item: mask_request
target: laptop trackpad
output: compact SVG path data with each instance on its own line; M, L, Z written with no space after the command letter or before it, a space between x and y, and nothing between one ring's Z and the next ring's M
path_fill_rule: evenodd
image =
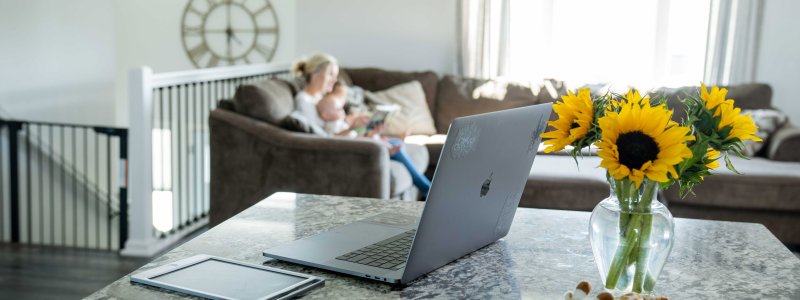
M375 243L408 230L407 227L396 226L363 220L358 222L345 225L317 235L298 240L263 251L266 255L277 258L286 258L316 262L323 262L331 259L337 256Z

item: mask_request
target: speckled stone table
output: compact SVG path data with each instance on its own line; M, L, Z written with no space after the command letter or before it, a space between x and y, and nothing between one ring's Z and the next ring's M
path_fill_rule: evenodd
M320 299L448 298L492 298L559 299L580 280L587 279L595 286L600 286L600 279L593 260L587 232L589 213L538 209L518 209L511 230L507 237L420 278L403 290L393 291L389 285L264 258L261 254L264 249L384 212L420 213L425 203L282 193L277 193L188 242L157 258L134 273L198 254L208 254L325 277L327 285L308 294L305 298ZM800 299L800 261L763 226L758 224L676 219L676 240L673 251L656 287L656 291L673 299ZM183 295L166 293L162 290L131 284L127 275L88 297L91 299L178 299Z

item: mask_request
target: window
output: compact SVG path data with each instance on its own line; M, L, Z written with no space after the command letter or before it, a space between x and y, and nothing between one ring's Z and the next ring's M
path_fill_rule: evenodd
M584 84L608 83L617 88L633 86L643 90L661 86L697 85L703 78L709 18L710 0L654 0L648 1L632 0L593 1L587 0L511 0L510 5L508 76L515 79L536 80L544 78L553 78L566 81L571 87Z

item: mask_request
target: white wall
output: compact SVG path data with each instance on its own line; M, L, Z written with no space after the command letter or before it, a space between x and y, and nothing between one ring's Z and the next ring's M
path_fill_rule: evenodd
M116 72L115 70L117 107L117 123L124 126L128 124L127 76L129 69L145 65L149 66L157 73L193 69L194 67L183 49L181 37L181 22L184 9L189 1L185 0L175 1L153 0L118 0L114 6L115 26ZM272 62L291 62L295 56L295 4L293 0L271 0L279 20L280 34L280 41Z
M157 72L167 72L194 68L182 47L180 31L182 14L189 0L70 0L0 0L0 116L14 119L117 126L127 126L127 73L130 68L147 65ZM271 0L279 19L281 38L273 62L291 62L295 57L295 2L291 0Z
M454 73L456 68L457 48L456 0L339 0L335 1L323 0L297 0L297 43L296 50L299 55L306 55L319 51L327 52L337 57L342 65L352 67L370 66L400 70L431 70L442 73Z
M114 124L114 114L113 88L115 64L113 42L114 37L112 8L113 2L105 0L28 0L24 1L0 0L0 106L2 114L16 119L104 125Z
M773 89L773 105L787 113L794 124L800 124L800 95L797 88L800 84L800 20L795 13L800 10L800 1L790 0L765 0L764 7L755 77L757 81L770 84Z

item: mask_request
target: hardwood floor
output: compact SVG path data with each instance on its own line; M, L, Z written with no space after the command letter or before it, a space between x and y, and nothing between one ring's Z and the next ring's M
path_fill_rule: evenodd
M85 297L152 260L149 258L138 258L124 257L114 252L38 246L30 246L10 244L0 244L0 299L80 299ZM175 245L180 244L207 230L202 228Z

